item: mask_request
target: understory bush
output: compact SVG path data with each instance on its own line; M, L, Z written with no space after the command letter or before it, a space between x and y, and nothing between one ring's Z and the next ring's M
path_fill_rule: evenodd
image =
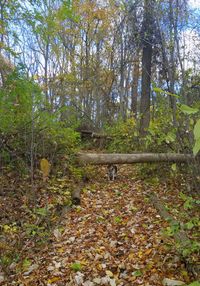
M77 123L75 121L70 123L61 120L63 109L51 110L50 104L46 104L45 96L37 84L33 80L29 79L20 70L16 70L11 74L10 74L0 91L0 116L1 120L0 131L0 149L1 167L5 166L16 167L21 171L25 171L31 164L36 164L39 158L45 157L52 162L56 161L59 162L59 157L65 155L70 155L77 151L79 144L79 134L74 131Z
M108 142L107 147L108 151L112 152L121 153L131 153L135 151L138 151L138 137L139 135L137 129L136 123L134 118L130 118L125 121L121 119L117 121L111 126L106 126L105 129L106 132L110 138Z

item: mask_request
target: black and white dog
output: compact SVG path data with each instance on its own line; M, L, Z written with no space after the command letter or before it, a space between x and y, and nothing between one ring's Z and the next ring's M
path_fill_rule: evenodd
M117 177L117 166L115 165L108 165L108 174L107 172L108 176L108 177L110 181L114 181Z

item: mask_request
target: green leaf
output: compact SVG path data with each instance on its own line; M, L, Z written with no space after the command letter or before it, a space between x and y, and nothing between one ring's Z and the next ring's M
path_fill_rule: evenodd
M138 277L143 275L143 273L139 270L132 272L132 276Z
M114 219L115 223L121 223L122 222L122 218L120 217L115 217Z
M165 92L166 94L177 98L180 98L180 96L176 94L169 92Z
M191 221L187 222L185 225L186 229L191 230L194 226L193 222Z
M175 163L171 165L171 169L175 172L176 172L177 168Z
M154 91L157 93L163 93L166 92L162 89L157 87L154 87L153 90Z
M175 142L176 138L176 135L175 134L171 132L172 133L169 133L166 135L165 142L169 144L171 142Z
M194 127L194 136L195 140L196 140L200 139L200 118L196 123Z
M188 197L188 198L185 202L183 206L185 207L183 208L187 210L188 209L192 209L193 207L194 200L190 197Z
M190 106L182 104L180 107L180 109L183 113L188 114L188 115L197 113L199 110L200 109L190 107Z
M191 283L186 286L200 286L200 282L199 281L195 281Z
M193 152L194 156L197 155L197 154L200 150L200 138L196 140L195 143L194 147L193 148Z
M75 272L83 270L82 269L82 265L78 262L71 264L71 266L70 266L72 270L76 271Z
M35 211L36 213L42 216L46 216L48 214L48 210L45 208L37 208Z
M27 270L31 265L31 261L27 258L26 257L23 261L22 268L23 266L23 270Z
M190 250L187 248L186 248L182 250L182 253L183 257L187 257L190 253Z
M133 206L130 208L131 212L135 212L138 211L138 208Z
M161 93L165 94L178 98L180 98L180 96L178 96L178 95L164 90L160 88L155 86L155 82L153 85L153 91L155 91L157 93Z
M184 193L180 192L179 195L180 198L185 201L187 200L188 196L187 197Z

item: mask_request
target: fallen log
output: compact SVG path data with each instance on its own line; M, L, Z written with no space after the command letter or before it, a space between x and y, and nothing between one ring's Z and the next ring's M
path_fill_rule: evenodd
M82 136L93 138L100 139L110 139L108 140L112 139L112 137L105 134L93 132L94 131L82 130L78 130L77 132L81 133Z
M82 165L88 164L97 165L118 164L130 164L137 163L158 162L166 162L183 163L187 163L195 160L195 157L191 154L187 154L165 153L145 153L123 154L107 154L85 153L79 153L78 152L77 157L78 162Z

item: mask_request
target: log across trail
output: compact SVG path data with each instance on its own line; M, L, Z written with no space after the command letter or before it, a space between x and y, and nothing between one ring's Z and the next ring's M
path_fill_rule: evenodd
M137 163L158 162L167 162L184 163L188 163L195 160L195 157L191 154L187 154L165 153L145 153L123 154L107 154L87 153L78 153L77 155L77 159L79 163L83 165L86 164L98 165L115 164L130 164Z

